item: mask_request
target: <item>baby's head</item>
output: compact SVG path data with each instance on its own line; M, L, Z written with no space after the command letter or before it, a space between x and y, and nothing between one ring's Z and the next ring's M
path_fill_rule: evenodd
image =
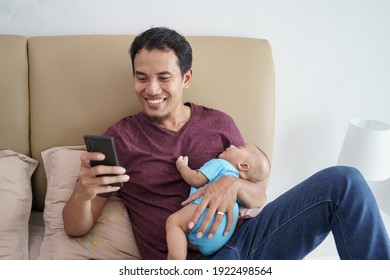
M224 159L230 162L239 172L241 178L254 182L258 182L264 180L269 176L271 168L269 159L264 152L255 145L248 143L242 146L238 147L232 145L224 150L225 151L218 155L218 158Z

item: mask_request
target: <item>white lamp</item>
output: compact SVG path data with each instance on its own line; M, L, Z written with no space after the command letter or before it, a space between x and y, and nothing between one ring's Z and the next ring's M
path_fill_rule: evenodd
M368 181L382 181L388 179L390 176L390 125L386 123L378 121L361 119L353 119L350 122L339 157L338 164L355 167L359 170Z

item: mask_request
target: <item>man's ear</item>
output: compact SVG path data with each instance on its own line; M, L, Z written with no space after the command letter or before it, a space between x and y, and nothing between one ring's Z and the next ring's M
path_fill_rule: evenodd
M183 79L184 81L184 88L188 88L190 85L192 77L192 68L190 68L184 75Z
M248 171L250 167L250 166L249 164L245 162L241 162L240 164L239 162L237 166L239 171Z

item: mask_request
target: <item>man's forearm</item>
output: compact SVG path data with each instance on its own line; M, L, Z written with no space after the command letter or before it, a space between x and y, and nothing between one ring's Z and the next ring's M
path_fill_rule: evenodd
M79 201L74 197L72 196L65 206L63 210L64 229L66 233L70 236L81 236L89 232L93 226L95 222L95 217L93 213L92 205L92 201Z
M267 188L267 184L263 181L256 183L250 182L250 181L238 178L235 182L237 189L237 199L241 205L249 209L263 207L267 200L266 192Z

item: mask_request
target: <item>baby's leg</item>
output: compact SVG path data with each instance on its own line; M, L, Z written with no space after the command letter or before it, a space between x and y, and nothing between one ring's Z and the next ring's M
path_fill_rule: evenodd
M186 234L189 230L188 225L189 221L192 217L196 208L198 205L193 204L189 204L178 211L170 215L167 220L166 225L166 235L168 250L168 259L181 259L185 260L187 256L187 252L188 244Z

